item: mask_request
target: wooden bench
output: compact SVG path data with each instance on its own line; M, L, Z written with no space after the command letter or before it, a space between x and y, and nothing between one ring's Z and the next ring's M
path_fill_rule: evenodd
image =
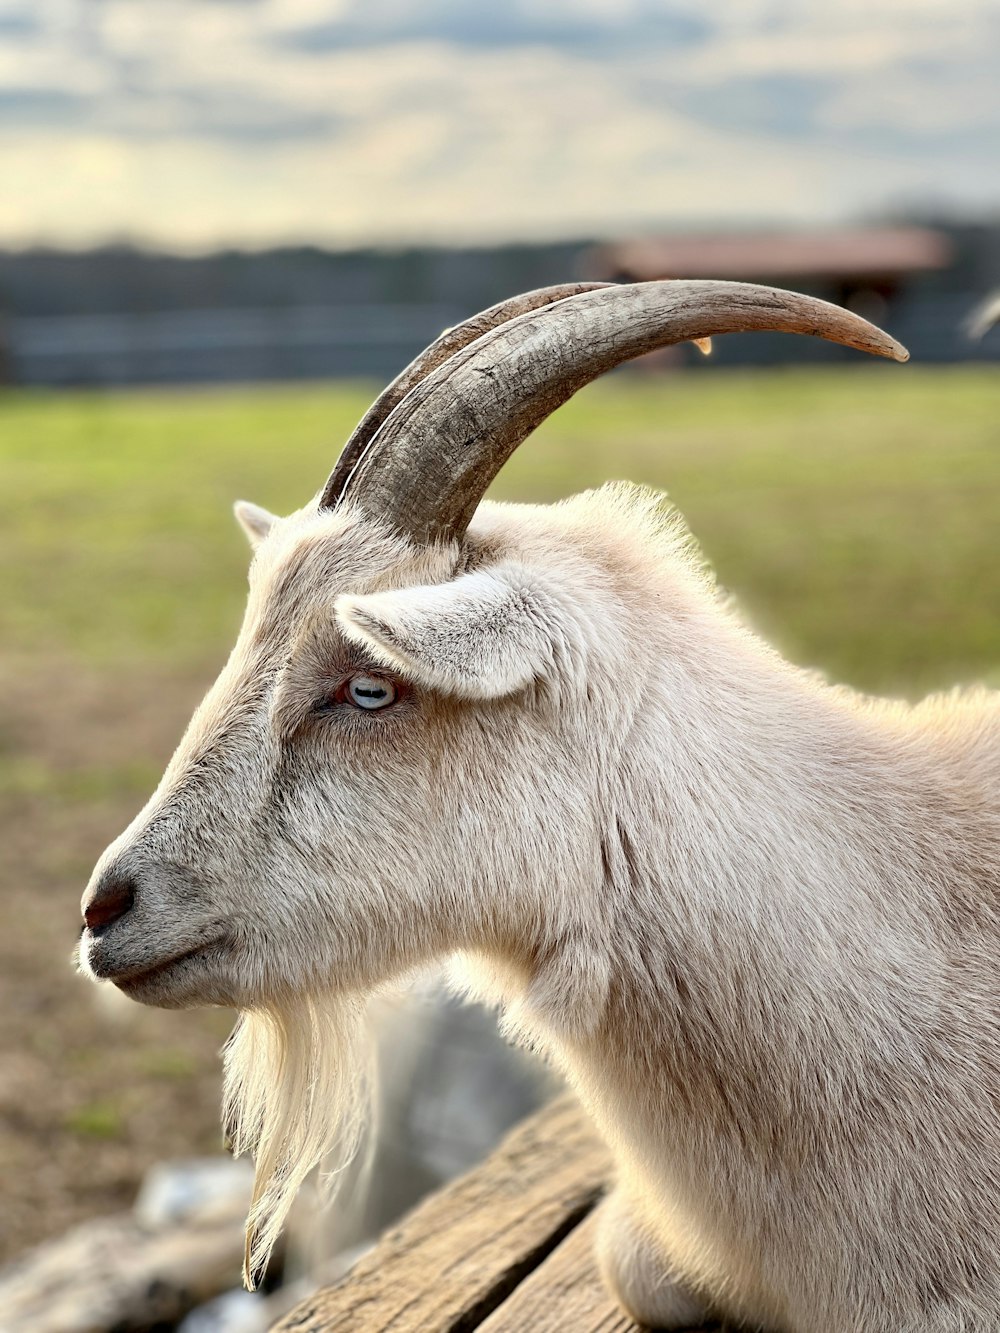
M391 1231L338 1284L322 1290L299 1304L275 1326L274 1333L514 1333L636 1333L636 1326L624 1315L604 1287L593 1260L594 1209L609 1182L610 1156L575 1103L564 1097L519 1126L483 1164L426 1200Z

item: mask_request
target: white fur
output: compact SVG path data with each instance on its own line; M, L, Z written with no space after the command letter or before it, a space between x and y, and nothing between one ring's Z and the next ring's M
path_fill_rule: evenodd
M466 574L446 583L338 598L333 608L347 638L387 666L444 693L486 699L512 694L552 671L552 646L543 593L532 587L529 572L512 565Z
M94 872L128 872L138 886L133 911L83 947L84 966L151 1004L232 1003L248 1012L226 1057L230 1115L259 1166L250 1266L261 1263L299 1179L338 1136L348 1145L357 1123L361 997L427 960L460 955L469 986L504 1007L506 1024L563 1068L615 1152L621 1179L601 1235L601 1265L635 1317L676 1326L698 1309L785 1333L995 1333L1000 1309L1000 701L984 692L933 699L916 707L861 698L793 668L741 624L702 568L682 526L649 494L611 486L553 507L481 506L464 548L416 551L353 514L306 511L274 522L256 549L246 621L229 663L194 719L156 794ZM352 673L390 672L400 702L371 716L331 701Z
M314 1164L327 1158L332 1168L324 1183L331 1197L340 1183L336 1175L354 1155L364 1129L363 1115L369 1103L371 1045L363 1044L364 1018L359 1002L328 995L308 995L297 1003L243 1011L224 1051L226 1081L223 1120L234 1154L253 1153L256 1161L256 1179L247 1225L245 1271L248 1278L262 1272L298 1189Z
M235 517L244 531L253 547L257 546L269 533L276 520L276 516L260 506L248 501L238 500L233 505Z

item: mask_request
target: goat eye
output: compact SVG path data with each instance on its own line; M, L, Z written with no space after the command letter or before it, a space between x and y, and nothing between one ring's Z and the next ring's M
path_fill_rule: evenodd
M346 695L355 706L370 711L386 708L395 702L397 695L396 688L389 681L365 675L357 675L347 682Z

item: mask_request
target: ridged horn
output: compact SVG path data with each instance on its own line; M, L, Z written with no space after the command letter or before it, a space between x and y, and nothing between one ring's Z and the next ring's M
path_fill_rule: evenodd
M578 282L556 285L531 291L499 303L446 330L403 370L382 392L358 423L343 450L322 492L319 508L335 508L358 461L390 414L415 385L459 351L494 328L527 312L548 306L558 301L607 286L600 282Z
M763 286L730 282L665 280L591 290L527 312L497 326L460 349L411 388L390 413L372 444L357 457L341 493L343 499L418 544L461 539L486 489L515 449L541 422L585 384L627 360L678 342L743 331L776 331L812 335L899 361L908 360L906 349L888 335L850 311L812 297Z

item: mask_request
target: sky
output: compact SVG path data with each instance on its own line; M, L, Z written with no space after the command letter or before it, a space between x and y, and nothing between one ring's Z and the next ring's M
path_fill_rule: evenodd
M263 0L0 0L0 243L85 245L123 238L184 251L304 241L335 245L470 242L632 234L667 229L759 223L792 225L945 208L972 216L1000 213L1000 9L995 0Z

